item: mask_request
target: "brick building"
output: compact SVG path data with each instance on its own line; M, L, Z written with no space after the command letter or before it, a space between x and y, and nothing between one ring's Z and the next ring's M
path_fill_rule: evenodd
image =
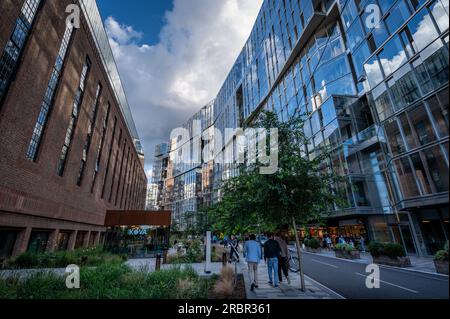
M0 245L0 259L26 251L64 250L102 243L105 236L105 215L108 210L144 210L147 181L143 166L143 153L102 22L94 0L0 0ZM74 3L80 10L80 27L66 23L66 7Z

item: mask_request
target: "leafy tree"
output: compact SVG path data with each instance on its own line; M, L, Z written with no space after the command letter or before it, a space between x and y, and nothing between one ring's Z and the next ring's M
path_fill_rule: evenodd
M213 207L212 212L217 221L217 226L227 228L245 227L255 223L255 219L263 220L264 224L278 226L290 224L296 236L297 252L300 263L301 289L305 290L304 277L298 232L298 225L305 225L312 221L320 221L337 206L342 206L343 201L341 196L334 186L341 182L341 178L334 174L329 165L329 151L325 149L318 150L313 154L306 154L301 146L309 143L303 132L304 121L301 116L295 116L291 120L284 122L279 121L275 113L264 111L252 126L256 128L265 128L268 133L271 128L278 128L278 153L279 163L277 172L270 175L260 174L259 168L263 165L257 164L252 166L241 167L239 176L227 181L223 190L223 199ZM269 153L270 148L273 141L272 136L267 142L266 149Z

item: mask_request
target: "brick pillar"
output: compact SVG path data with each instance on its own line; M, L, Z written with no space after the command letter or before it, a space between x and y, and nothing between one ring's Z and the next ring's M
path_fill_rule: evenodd
M91 233L93 232L89 231L88 231L85 236L83 246L84 248L89 247Z
M76 230L74 230L71 234L69 239L68 246L67 250L72 251L75 249L76 239L77 239L78 231Z
M100 245L100 232L96 232L95 235L94 245L96 246Z
M12 257L17 256L25 252L26 252L32 229L31 227L27 227L27 228L23 230L18 234L13 251Z
M60 232L60 230L59 229L55 229L51 234L48 241L47 248L46 250L49 252L52 252L56 250L57 246L58 236Z

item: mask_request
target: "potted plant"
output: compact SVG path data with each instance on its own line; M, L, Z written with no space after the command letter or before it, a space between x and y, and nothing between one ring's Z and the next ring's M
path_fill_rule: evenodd
M305 239L304 243L306 248L306 251L309 252L316 253L320 253L321 251L320 241L316 238L312 238L310 239Z
M334 249L336 257L339 258L349 259L353 260L356 259L360 259L360 252L356 248L351 245L347 244L337 244Z
M410 267L411 263L410 259L406 255L404 248L401 245L392 243L385 244L383 243L373 242L369 244L368 248L373 258L373 262L377 264L381 264L398 267Z
M438 251L434 257L434 262L436 269L437 273L448 275L449 275L449 243L448 240L443 250Z

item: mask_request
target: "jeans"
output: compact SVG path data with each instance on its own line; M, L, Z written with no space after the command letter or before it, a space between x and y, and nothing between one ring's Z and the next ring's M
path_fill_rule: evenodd
M278 270L278 277L280 282L282 282L282 273L287 279L289 277L288 266L288 259L285 257L281 257L280 255L279 259Z
M269 277L269 281L275 285L276 286L278 286L278 258L276 257L274 258L269 258L267 261Z

